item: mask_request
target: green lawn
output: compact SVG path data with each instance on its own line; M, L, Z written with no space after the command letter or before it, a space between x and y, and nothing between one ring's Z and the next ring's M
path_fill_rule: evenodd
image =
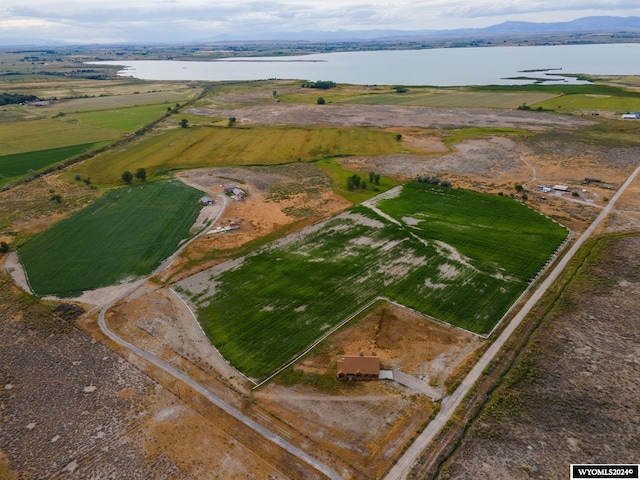
M18 251L27 273L31 285L37 295L75 296L83 291L116 284L129 277L142 276L149 273L176 250L180 242L189 236L189 231L196 219L200 208L198 200L203 193L176 181L155 183L123 188L109 191L94 203L65 220L55 224L20 247Z
M381 216L369 207L357 206L299 238L246 257L240 266L211 278L216 290L185 291L180 283L176 286L198 306L197 316L209 338L231 363L249 376L263 377L293 357L325 332L375 297L384 296L446 322L482 334L489 333L568 234L565 228L512 199L415 183L404 186L400 196L379 202L379 208L387 215Z

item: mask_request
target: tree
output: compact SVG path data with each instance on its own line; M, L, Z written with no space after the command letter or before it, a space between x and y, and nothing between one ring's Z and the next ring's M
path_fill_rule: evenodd
M184 119L184 117L180 122L180 126L183 128L187 128L188 126L188 119Z
M373 182L375 185L379 185L380 181L380 175L381 174L378 173L374 174Z
M320 105L324 105L326 103L324 98L323 97L319 97L317 100L317 104Z
M135 177L141 181L145 182L147 174L145 168L138 168L135 174Z
M522 192L523 190L523 186L520 184L516 184L515 186L515 190L518 192Z
M230 117L228 120L228 126L231 127L235 125L236 121L236 117Z
M9 246L7 242L3 241L1 242L0 243L0 253L7 253L9 250Z
M133 174L129 171L127 170L122 173L121 177L124 182L128 184L131 184L131 182L133 179Z
M50 200L55 201L59 204L62 202L62 196L59 194L53 194L52 196L51 194Z
M398 133L395 137L398 142L401 141L402 137L402 134Z
M374 183L375 172L371 171L368 173L369 177L369 181L370 183Z

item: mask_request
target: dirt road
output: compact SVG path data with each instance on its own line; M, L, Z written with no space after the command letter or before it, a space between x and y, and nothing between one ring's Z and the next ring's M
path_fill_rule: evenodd
M117 298L108 301L102 306L98 318L98 324L102 332L111 340L120 345L189 386L219 408L270 441L278 445L291 454L295 456L332 480L340 480L341 476L331 468L313 458L303 451L248 417L194 380L182 371L145 350L124 340L108 328L105 317L106 313L112 305L135 292L143 282L167 268L186 246L198 236L196 236L187 242L145 279L140 280L133 284ZM213 221L212 226L218 220L223 213L227 203L225 195L220 195L224 204Z
M594 232L611 211L616 202L640 172L639 166L628 178L595 220L562 258L556 266L535 291L529 299L501 334L481 358L452 395L443 399L440 412L393 467L385 478L387 480L396 480L405 479L412 466L436 435L453 415L460 404L471 388L476 384L482 373L521 323L529 312L542 297L548 289L557 279L581 246Z

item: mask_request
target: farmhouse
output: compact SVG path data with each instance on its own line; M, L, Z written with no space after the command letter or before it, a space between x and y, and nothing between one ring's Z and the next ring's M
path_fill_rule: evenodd
M374 355L366 356L361 351L359 355L342 356L337 362L337 377L340 379L346 379L350 380L355 379L378 379L380 374L380 358Z
M230 185L226 185L222 188L224 188L224 193L232 196L233 199L237 201L242 200L244 200L246 196L246 192L235 185L231 184Z
M214 200L211 198L207 196L204 196L200 198L199 202L203 205L205 206L214 204Z

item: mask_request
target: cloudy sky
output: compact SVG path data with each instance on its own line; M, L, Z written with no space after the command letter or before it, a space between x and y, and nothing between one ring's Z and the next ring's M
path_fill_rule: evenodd
M635 0L322 0L27 0L0 0L0 38L45 39L77 43L156 42L160 41L173 42L214 39L229 35L239 39L255 39L263 35L272 38L274 32L285 32L387 29L412 30L437 30L487 26L510 20L541 22L566 21L590 15L640 16L640 2Z

